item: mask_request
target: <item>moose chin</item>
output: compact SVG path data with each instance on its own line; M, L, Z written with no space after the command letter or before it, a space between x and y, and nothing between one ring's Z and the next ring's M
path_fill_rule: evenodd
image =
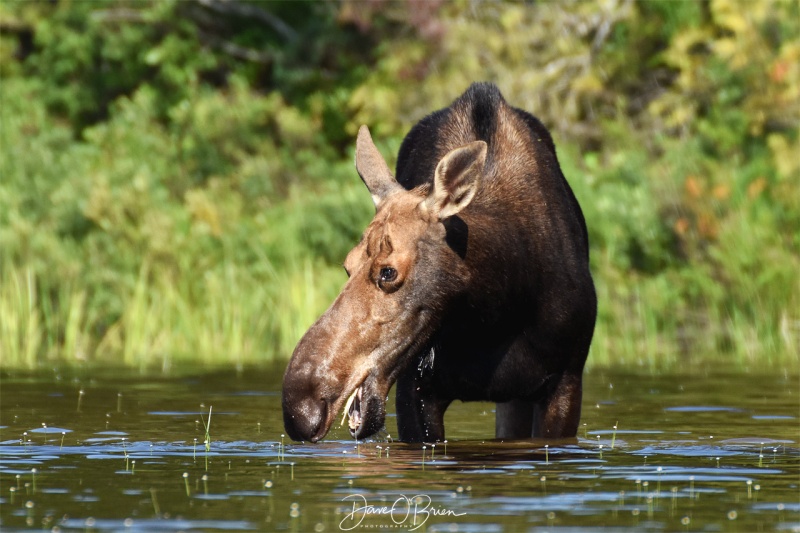
M579 204L561 171L551 135L533 115L508 105L494 84L476 83L448 107L430 114L413 127L402 143L394 176L374 144L366 125L360 128L356 144L356 169L372 197L377 213L343 263L349 279L336 299L299 342L285 371L282 399L285 431L295 440L318 442L343 410L352 436L363 440L384 427L386 398L395 383L399 439L410 442L433 442L445 439L444 412L453 400L497 402L495 436L506 439L575 437L579 422L583 372L596 320L596 296L589 268L589 248L586 226Z

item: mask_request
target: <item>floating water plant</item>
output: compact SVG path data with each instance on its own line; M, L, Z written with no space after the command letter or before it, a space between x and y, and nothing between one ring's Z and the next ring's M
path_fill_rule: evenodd
M201 413L201 420L203 423L205 431L205 437L204 441L206 452L210 451L211 440L210 435L210 428L211 418L213 406L209 406L209 413L208 420L204 420Z
M62 431L61 436L60 449L63 449L63 444L66 432Z
M545 445L545 452L546 460L546 464L549 464L549 445ZM601 457L602 459L602 455L601 453ZM602 449L602 446L601 447Z
M425 454L427 447L428 446L423 445L422 448L422 469L424 472L425 468Z
M121 413L122 394L121 392L117 394L117 413Z
M31 472L32 476L32 490L34 494L36 491L36 476L37 470L36 468L32 468Z
M77 412L80 413L81 411L82 400L84 396L85 392L84 389L80 389L79 392L78 397L77 408Z
M611 449L613 450L615 446L615 441L617 428L618 426L618 420L613 427L612 439L611 444Z
M42 426L44 434L44 444L48 443L47 442L47 427L46 423L41 423Z
M125 459L126 465L126 471L128 471L129 467L129 456L128 456L125 444L126 444L126 438L122 436L121 443Z
M658 466L660 467L657 467L657 472L658 476L657 483L656 496L660 496L661 477L662 471L662 467Z
M151 501L153 506L155 515L159 518L161 516L160 507L157 500L156 495L156 489L152 488L150 488Z
M189 475L187 471L182 474L183 481L184 479L185 489L187 497L190 497L190 489L188 479Z

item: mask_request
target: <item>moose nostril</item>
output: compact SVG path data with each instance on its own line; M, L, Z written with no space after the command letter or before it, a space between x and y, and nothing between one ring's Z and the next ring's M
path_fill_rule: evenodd
M321 400L317 400L311 397L305 397L292 402L284 402L284 423L289 436L295 440L308 440L315 442L322 437L321 433L327 414L327 403Z

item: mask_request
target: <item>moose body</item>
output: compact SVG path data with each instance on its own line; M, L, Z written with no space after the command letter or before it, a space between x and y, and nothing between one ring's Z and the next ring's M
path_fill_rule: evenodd
M349 278L337 299L300 340L284 375L283 406L285 428L292 439L318 441L327 433L341 408L348 410L351 435L364 439L383 428L388 391L395 382L399 439L412 442L444 440L444 411L453 400L497 402L495 435L499 438L574 437L579 423L583 373L596 319L596 297L589 267L587 230L581 210L559 166L551 135L534 116L508 105L494 84L475 83L449 107L425 117L407 135L400 148L395 179L363 126L357 139L356 166L376 205L376 215L344 262Z

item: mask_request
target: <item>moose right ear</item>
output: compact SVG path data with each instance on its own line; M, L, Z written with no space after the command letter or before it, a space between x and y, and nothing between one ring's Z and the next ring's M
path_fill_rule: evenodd
M359 130L356 144L355 163L358 173L370 192L376 208L393 191L401 188L393 176L387 164L373 143L369 130L366 125L362 125Z
M484 168L487 154L487 144L483 141L476 141L452 150L441 159L436 168L434 178L434 186L429 196L428 201L439 219L443 220L458 213L470 203L476 194Z

